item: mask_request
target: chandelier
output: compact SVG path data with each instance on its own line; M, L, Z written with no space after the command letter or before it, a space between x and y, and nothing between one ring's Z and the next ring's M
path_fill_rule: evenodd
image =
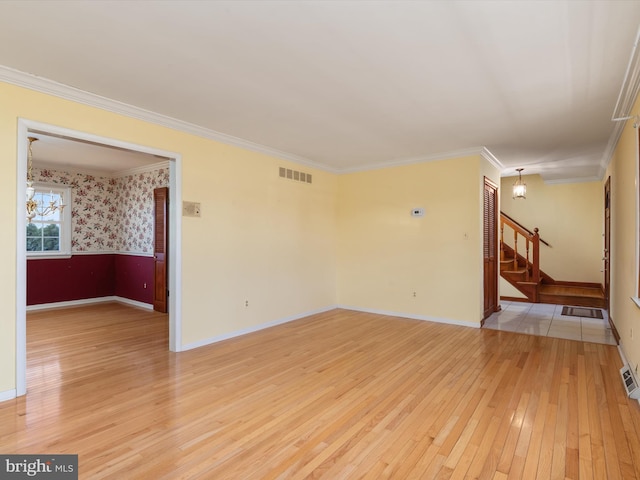
M57 203L52 192L49 196L50 200L47 205L43 200L38 201L34 200L35 192L33 185L32 160L32 142L39 140L34 137L28 137L29 142L28 151L28 163L26 197L26 206L27 220L30 223L36 215L39 216L45 217L52 214L57 211L61 213L65 206L62 194L59 195L59 203Z
M520 198L526 199L526 184L522 181L521 172L524 168L519 168L515 170L518 172L518 180L514 183L513 188L513 199Z

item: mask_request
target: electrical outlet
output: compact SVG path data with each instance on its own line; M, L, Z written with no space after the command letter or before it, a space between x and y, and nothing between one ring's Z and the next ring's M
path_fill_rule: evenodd
M143 288L146 289L147 287L147 283L145 283L147 282L143 283Z
M248 307L249 305L249 301L247 300L245 300L245 307Z
M416 297L417 295L415 291L413 293L413 297Z

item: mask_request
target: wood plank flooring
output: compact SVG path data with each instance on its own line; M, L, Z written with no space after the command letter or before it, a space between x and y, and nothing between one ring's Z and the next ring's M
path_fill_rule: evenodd
M624 394L618 371L621 365L616 347L491 330L468 328L340 310L328 312L202 348L176 354L168 351L167 316L115 303L28 314L28 397L0 403L0 453L78 453L80 479L384 479L476 478L485 479L640 479L640 406Z

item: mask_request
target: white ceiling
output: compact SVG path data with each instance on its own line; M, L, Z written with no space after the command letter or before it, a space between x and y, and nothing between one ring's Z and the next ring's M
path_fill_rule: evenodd
M33 164L37 167L53 167L64 168L74 171L80 170L111 175L116 173L125 172L154 164L165 163L168 159L149 154L106 145L99 144L38 132L31 131L28 136L37 140L32 143Z
M547 180L600 178L614 124L611 119L640 24L640 1L268 1L5 1L0 2L0 65L38 76L264 146L338 172L456 152L484 146L505 166L506 175L523 166L524 174L539 173Z

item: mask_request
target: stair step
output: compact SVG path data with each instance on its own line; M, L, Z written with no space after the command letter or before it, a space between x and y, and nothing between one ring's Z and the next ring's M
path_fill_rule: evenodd
M576 286L554 285L541 285L540 289L540 293L552 295L575 296L583 296L597 298L604 298L604 295L601 289L597 288Z
M509 269L513 268L513 261L501 261L500 267L503 272L504 270L505 269ZM516 268L524 270L526 269L526 265L522 264L518 264ZM530 270L531 268L532 270L533 266L531 263L529 266Z
M500 267L500 275L515 287L531 301L535 302L565 305L585 306L601 308L605 308L605 299L601 288L595 288L589 284L582 286L570 286L564 281L559 285L540 269L540 283L532 282L533 264L528 262L527 258L519 254L515 256L512 248L505 245L501 252ZM506 258L511 255L518 259Z
M588 306L586 307L605 308L605 302L604 295L601 289L597 288L573 286L555 285L544 285L540 287L539 296L540 301L544 303L567 305Z

